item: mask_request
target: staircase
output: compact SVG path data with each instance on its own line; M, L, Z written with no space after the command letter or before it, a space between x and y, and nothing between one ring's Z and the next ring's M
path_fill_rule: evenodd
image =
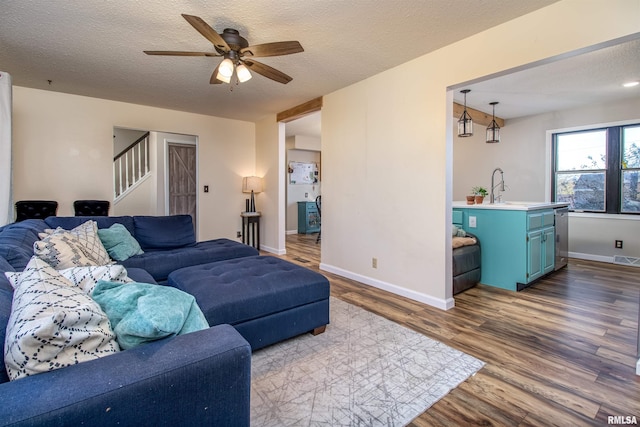
M137 140L131 144L124 150L114 157L113 167L114 175L114 200L118 199L139 183L149 172L149 133L147 132Z

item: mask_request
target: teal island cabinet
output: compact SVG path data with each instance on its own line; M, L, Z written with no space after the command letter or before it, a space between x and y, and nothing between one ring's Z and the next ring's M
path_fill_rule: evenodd
M468 205L464 202L453 202L453 223L476 236L480 242L481 252L481 283L514 291L518 291L526 287L539 278L553 271L555 266L555 209L566 207L566 203L522 202L510 202L491 204Z

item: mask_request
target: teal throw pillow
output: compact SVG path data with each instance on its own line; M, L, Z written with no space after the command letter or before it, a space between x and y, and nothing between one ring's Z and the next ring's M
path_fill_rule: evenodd
M196 331L208 328L208 323L193 296L178 289L167 286L134 282L130 283L99 281L91 296L100 306L107 316L110 322L118 343L122 349L128 349L149 342L164 338Z
M98 235L103 245L111 258L117 261L123 261L134 255L139 255L144 253L136 239L129 232L124 225L117 223L106 229L98 229Z

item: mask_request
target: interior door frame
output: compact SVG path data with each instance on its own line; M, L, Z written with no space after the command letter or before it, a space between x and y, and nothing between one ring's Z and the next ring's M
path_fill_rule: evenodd
M200 205L199 200L200 194L198 190L199 188L199 140L198 136L190 135L173 134L169 137L165 137L163 140L164 162L164 168L165 172L164 177L164 214L168 216L170 211L169 182L169 144L190 145L195 146L196 160L196 220L194 225L196 237L199 235L199 219L200 215L199 208Z
M279 175L283 181L284 188L286 188L286 181L288 176L285 158L286 147L285 136L284 137L286 123L290 122L315 112L321 111L323 104L323 97L319 97L280 112L276 115L276 120L279 124L279 150L283 156L278 167L279 171ZM278 204L278 210L282 213L278 216L281 217L278 227L279 240L284 242L283 254L286 254L286 219L287 199L285 193Z

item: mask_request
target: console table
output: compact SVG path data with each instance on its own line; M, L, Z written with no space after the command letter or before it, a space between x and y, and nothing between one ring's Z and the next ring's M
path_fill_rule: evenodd
M243 224L242 235L242 243L244 243L252 246L259 250L260 248L260 222L261 212L242 212L241 215Z

